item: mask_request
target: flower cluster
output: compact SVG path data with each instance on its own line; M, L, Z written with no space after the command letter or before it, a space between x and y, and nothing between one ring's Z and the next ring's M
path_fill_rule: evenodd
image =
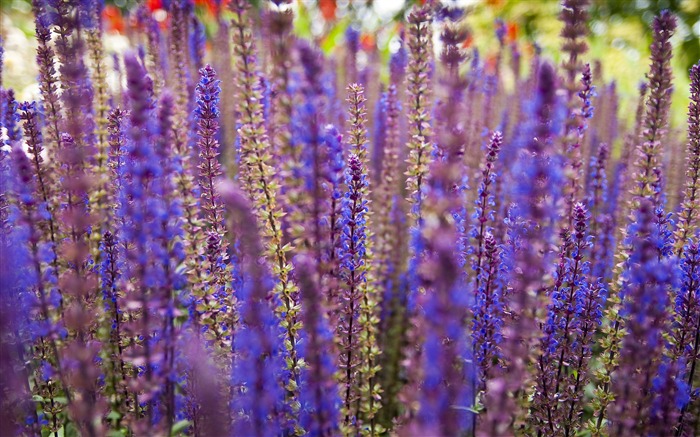
M321 40L299 36L291 1L194 2L190 0L136 3L128 30L135 48L112 54L104 40L101 2L34 0L38 100L25 101L0 84L0 423L8 435L381 436L691 436L700 422L700 63L691 68L687 137L669 126L674 16L665 10L654 20L650 70L639 92L634 123L627 131L616 82L605 82L587 51L589 0L562 0L561 66L547 61L545 53L527 48L501 19L495 22L496 52L479 54L464 10L429 1L406 10L405 26L387 46L391 56L350 17ZM335 2L321 2L325 17L335 15Z

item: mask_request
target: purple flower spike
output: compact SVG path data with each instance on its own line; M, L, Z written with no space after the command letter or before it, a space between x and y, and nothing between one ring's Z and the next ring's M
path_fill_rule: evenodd
M221 183L219 190L223 200L234 216L234 224L230 230L232 235L240 235L243 260L243 286L238 290L241 302L240 315L240 325L235 334L234 349L238 352L231 371L233 396L231 410L234 415L233 422L233 431L239 435L262 437L277 433L282 429L278 410L283 404L284 397L280 382L284 382L284 348L281 344L278 333L280 329L279 322L273 311L275 304L269 301L270 292L274 284L265 264L259 261L264 251L256 227L256 219L250 203L244 194L230 182Z
M681 284L675 296L675 316L672 329L672 345L670 358L673 363L680 363L684 364L677 373L676 384L684 384L686 388L693 387L698 371L698 365L700 359L700 247L696 240L691 239L684 249L683 257L681 261ZM687 405L682 405L677 424L677 436L686 435L682 432L690 433L692 422ZM698 394L696 389L693 393L693 400L697 402Z
M339 382L341 386L341 399L342 403L341 414L342 426L346 428L354 428L358 426L358 412L356 407L359 397L356 384L359 378L357 371L361 361L358 352L361 328L359 321L363 288L366 281L366 270L364 260L366 248L366 225L367 200L362 196L367 184L363 164L356 155L350 155L346 172L347 191L343 200L343 230L341 247L338 254L340 261L341 275L344 285L342 290L338 334L340 340L339 363Z
M214 189L214 183L222 174L221 166L218 160L219 152L219 145L217 139L219 128L219 106L220 82L217 78L216 73L210 65L207 65L199 71L201 78L197 86L197 107L194 113L197 127L198 145L200 151L199 178L200 191L202 199L201 207L205 214L209 227L216 232L223 232L223 209L220 199Z
M564 263L557 271L554 289L551 294L551 303L548 309L548 317L543 329L544 335L541 353L539 358L537 388L533 405L539 432L548 433L556 432L558 428L557 424L563 412L555 398L564 386L575 358L574 351L579 340L580 324L580 314L583 310L586 297L590 287L587 276L589 264L584 258L590 245L590 240L587 233L587 222L589 217L583 203L576 203L574 207L574 230L571 240L562 244L560 257Z
M672 58L677 18L665 10L654 20L649 72L630 102L606 61L589 60L589 22L600 12L592 0L558 0L559 42L553 46L529 42L508 10L475 33L468 9L436 0L407 1L391 20L380 20L364 2L269 0L164 0L108 4L103 0L31 0L36 51L24 54L39 68L21 93L8 88L21 72L0 41L0 424L17 435L239 435L249 437L509 436L686 437L697 433L700 409L700 63L691 67L687 134L669 124L674 119ZM118 32L129 48L108 55L108 44ZM36 102L15 99L35 89ZM527 23L527 35L540 33L535 21ZM635 118L618 140L624 120Z
M679 215L679 221L675 236L676 241L675 246L677 255L681 256L686 240L695 233L693 232L698 228L700 212L697 205L700 197L700 61L690 69L690 101L688 109L688 135L686 179L684 189L684 197Z
M423 184L432 154L432 137L431 122L432 104L428 85L431 73L431 34L430 29L431 15L428 7L413 9L408 19L409 25L408 49L409 55L406 78L410 105L407 109L409 121L408 166L406 184L406 189L411 199L412 214L416 222L420 221L423 196Z
M220 196L215 190L216 181L223 175L219 161L220 147L217 138L219 131L219 106L220 82L211 66L207 65L199 71L201 77L196 89L197 99L197 107L194 112L199 153L199 175L198 179L200 198L200 206L203 213L204 228L207 234L206 266L201 274L202 278L201 296L197 296L201 307L198 311L203 311L203 323L220 348L225 348L226 332L235 327L229 326L227 312L235 313L235 300L232 296L232 291L227 288L231 281L230 271L226 268L228 241L225 237L224 209Z
M5 145L12 147L15 142L21 141L22 137L21 130L18 125L19 118L18 109L18 104L15 98L14 91L11 89L0 89L0 104L2 107L0 123L0 126L6 129L7 135Z
M659 160L661 155L662 140L666 134L672 89L672 72L671 68L672 48L670 40L676 28L677 22L676 17L668 11L664 11L655 18L653 26L654 32L654 41L651 46L651 66L648 74L649 86L649 96L646 103L646 109L644 117L644 128L642 134L643 142L639 148L640 154L636 164L637 172L633 190L633 194L637 200L643 197L649 198L655 196L653 185L659 183L659 179L654 170L660 166Z
M496 165L503 142L503 138L501 132L495 131L492 135L481 171L481 178L478 190L474 215L475 222L471 232L471 234L475 241L475 247L472 263L472 267L475 273L475 288L478 290L480 286L480 273L484 251L484 239L486 234L493 232L490 225L495 219L493 188L496 183Z
M483 435L503 436L508 430L508 424L518 413L518 409L509 394L521 389L525 379L529 350L528 344L534 340L536 321L533 315L537 306L536 296L542 295L547 287L543 279L548 267L549 247L557 210L553 201L560 196L558 188L561 183L561 165L552 153L552 142L556 126L553 122L557 107L556 92L556 77L552 66L546 62L540 67L534 113L535 119L531 128L531 138L526 147L527 153L521 153L513 171L513 196L519 213L526 222L527 232L514 238L522 239L522 246L514 255L509 281L513 291L511 296L503 302L512 311L522 314L513 323L504 325L503 355L507 358L504 374L490 383L500 390L487 390L485 402L487 410Z
M301 293L304 307L303 316L305 329L301 344L305 346L300 352L309 364L309 369L304 374L302 381L302 393L301 397L302 411L301 424L310 436L321 437L332 435L338 432L338 407L340 403L339 392L334 380L336 368L332 353L328 353L334 351L333 334L324 313L324 309L322 305L323 297L318 286L318 279L313 276L316 269L312 260L308 257L302 255L295 258Z
M503 308L501 286L499 279L501 253L492 234L487 232L483 239L483 260L477 276L478 285L474 309L474 321L472 325L472 330L474 354L480 368L480 385L479 389L484 390L488 381L494 374L492 368L500 366L500 344L502 340Z
M676 284L676 272L671 260L667 258L659 259L658 252L660 236L654 224L654 216L652 204L649 200L642 200L636 223L630 230L630 245L634 248L629 261L630 267L626 275L626 286L622 291L624 305L622 314L626 321L625 326L627 334L623 340L618 371L613 375L612 388L615 398L609 412L609 429L613 435L628 436L644 434L651 416L654 392L653 381L659 369L659 364L664 346L663 334L667 327L668 287Z

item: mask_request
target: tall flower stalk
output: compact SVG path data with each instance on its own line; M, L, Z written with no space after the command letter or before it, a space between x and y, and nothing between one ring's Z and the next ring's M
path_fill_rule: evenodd
M670 12L664 11L654 19L654 39L651 50L651 64L649 78L649 96L646 103L639 149L639 156L635 164L635 172L631 187L628 211L635 215L642 199L654 199L656 195L654 187L660 185L659 158L662 137L666 129L670 99L672 74L670 68L672 49L670 39L676 27L676 19ZM593 430L597 433L601 432L607 406L615 399L610 392L612 374L618 364L617 358L624 331L623 320L620 314L622 299L619 295L624 282L623 273L631 250L627 244L627 226L625 225L616 252L616 267L610 291L609 305L605 317L608 324L600 341L603 348L603 366L598 372L597 378L599 382L595 396L596 421Z
M431 119L432 107L430 82L431 76L431 38L430 25L432 18L428 7L413 9L408 19L409 24L407 45L409 54L408 59L406 79L408 104L407 113L409 121L408 164L406 188L411 206L411 213L416 221L420 221L423 195L423 186L432 153L432 140Z
M669 359L674 363L679 363L683 367L679 373L678 378L687 388L694 387L696 378L700 347L700 249L696 241L690 240L686 246L681 264L681 286L674 298L674 308L675 316L672 329L672 345ZM676 436L682 436L684 432L688 432L691 427L687 404L681 410L678 418ZM693 390L692 400L697 403L697 395Z
M243 256L243 285L241 292L240 326L236 333L234 347L238 354L231 371L234 394L231 409L233 416L233 426L240 434L262 437L281 428L283 418L279 412L284 396L279 383L280 378L286 385L286 377L280 374L283 369L282 360L288 357L277 333L280 322L274 314L274 304L268 301L269 292L273 284L270 273L264 263L260 263L259 259L263 254L264 247L256 231L249 232L257 227L257 215L252 204L246 199L246 195L230 183L219 186L223 201L232 212L231 235L241 235L241 252ZM246 228L248 232L236 232Z
M285 346L289 355L288 364L289 378L285 385L288 402L293 412L298 411L299 376L304 366L297 352L298 337L302 324L299 318L299 299L297 285L289 278L293 267L288 263L286 253L288 248L282 245L281 210L277 202L278 186L269 164L271 151L263 116L262 95L256 71L256 60L252 38L245 13L247 7L244 1L234 1L232 5L234 16L232 23L233 41L238 73L241 77L239 105L240 121L239 137L241 145L242 177L244 186L254 205L259 218L264 225L262 229L275 275L278 281L274 289L282 304L274 310L282 320L281 325L284 330Z
M653 213L651 201L645 199L640 205L636 227L632 228L630 238L634 240L634 250L631 254L624 299L623 315L629 315L625 327L627 332L620 350L619 369L612 377L612 390L615 396L615 400L610 409L610 434L620 436L638 435L647 426L651 412L654 393L653 380L658 370L663 346L662 335L667 328L668 286L674 284L674 270L669 267L669 259L659 260L656 248L660 236L653 224Z
M555 78L553 67L545 63L539 69L536 104L534 112L535 119L531 139L526 146L529 153L521 156L513 172L519 181L540 180L544 183L532 185L527 182L516 183L513 189L517 207L526 223L527 231L520 230L513 236L523 240L522 246L514 253L511 261L514 265L509 278L509 286L513 291L504 304L512 311L522 315L504 326L503 352L507 359L504 372L491 382L499 390L491 389L484 400L487 410L483 435L507 435L512 422L519 419L522 413L522 405L517 405L513 396L524 388L528 381L527 366L529 345L533 343L542 296L546 288L543 278L547 269L546 265L552 237L552 219L555 210L553 202L557 196L557 189L561 176L561 166L552 155L552 120L557 106L554 91Z
M369 364L360 352L362 335L366 335L361 318L366 317L361 309L367 288L367 267L364 260L366 252L366 227L367 199L363 196L367 183L365 169L359 157L353 154L349 158L345 177L347 189L343 202L343 229L341 250L338 255L340 260L341 276L344 283L341 300L342 306L337 335L339 343L339 358L338 381L340 385L341 402L341 430L345 436L359 433L362 426L359 408L362 398L358 388L361 384L360 369Z
M696 63L690 70L690 101L688 111L688 137L686 178L678 225L675 234L675 250L677 255L681 256L688 238L692 236L698 227L698 215L697 200L700 195L700 63Z
M672 89L672 72L670 63L672 56L672 47L670 39L673 35L677 25L676 17L668 11L664 11L654 19L654 41L651 46L651 64L648 76L649 86L649 96L646 103L642 136L643 142L639 150L641 152L636 164L637 173L635 177L636 181L631 191L637 200L654 196L654 184L658 183L659 177L654 173L654 169L660 167L660 161L662 142L667 128Z
M219 130L219 100L220 88L216 73L211 66L207 65L200 70L201 78L197 87L197 107L195 111L195 118L200 160L198 180L200 199L200 207L203 213L203 225L208 237L207 264L201 279L204 284L202 296L197 296L202 314L202 321L221 348L225 346L224 333L235 328L227 325L228 312L235 312L235 299L231 297L230 284L231 280L230 271L226 266L227 258L228 241L225 237L224 216L224 209L221 199L215 188L216 180L222 176L221 166L218 160L219 148L217 137Z
M303 316L307 343L303 352L309 364L309 371L304 373L302 398L303 414L301 419L302 425L311 436L328 436L338 432L340 395L334 383L334 377L336 370L335 361L332 355L326 352L334 349L333 340L333 333L324 314L323 299L320 294L319 279L314 277L316 271L310 258L302 255L294 260L299 272L299 279L304 309Z

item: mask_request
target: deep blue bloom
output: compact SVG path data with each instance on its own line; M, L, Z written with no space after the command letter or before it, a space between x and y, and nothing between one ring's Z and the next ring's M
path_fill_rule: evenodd
M621 293L624 304L621 314L625 321L626 335L622 342L619 369L614 375L612 384L615 401L610 410L611 428L622 434L634 433L646 426L652 407L653 380L657 373L663 352L669 301L669 289L676 286L678 277L677 264L672 257L661 257L659 250L664 239L656 225L652 202L647 199L642 199L637 215L637 220L629 226L627 243L632 249L623 278L623 287Z
M231 231L240 236L241 270L242 283L238 295L240 303L240 323L234 337L233 345L234 361L231 370L231 388L234 392L230 408L233 415L233 430L235 434L262 437L277 433L280 429L281 411L284 399L281 382L289 379L284 370L284 347L281 342L279 321L272 310L279 305L269 296L274 283L265 264L260 262L263 249L257 232L251 231L258 227L249 203L244 194L228 184L222 188L222 199L237 218L236 225Z
M6 129L7 134L6 145L11 146L15 142L20 141L22 137L20 129L18 125L19 117L18 112L18 104L15 98L13 89L0 89L0 126Z
M331 352L334 348L333 341L334 336L325 314L323 306L324 298L314 273L316 267L309 257L300 256L295 259L296 272L299 278L302 300L304 328L301 336L299 352L305 359L309 366L308 370L302 374L300 397L302 408L300 421L302 426L310 436L323 437L337 432L338 418L338 410L340 403L339 391L334 379L336 368L334 356Z

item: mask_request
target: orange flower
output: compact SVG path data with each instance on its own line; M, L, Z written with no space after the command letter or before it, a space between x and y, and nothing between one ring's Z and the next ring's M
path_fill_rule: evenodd
M370 34L363 34L360 40L362 48L366 51L371 51L375 46L375 39L374 35Z
M328 21L334 20L336 17L336 13L337 5L335 0L319 0L319 8L325 20Z
M123 17L119 8L113 5L106 5L103 10L102 14L103 18L107 25L107 30L113 32L122 33L125 28L125 23Z
M466 49L471 47L473 43L473 37L471 33L467 35L462 44L462 47Z
M506 40L508 42L514 42L517 38L519 32L519 28L517 23L513 22L509 22L507 25L507 29Z

